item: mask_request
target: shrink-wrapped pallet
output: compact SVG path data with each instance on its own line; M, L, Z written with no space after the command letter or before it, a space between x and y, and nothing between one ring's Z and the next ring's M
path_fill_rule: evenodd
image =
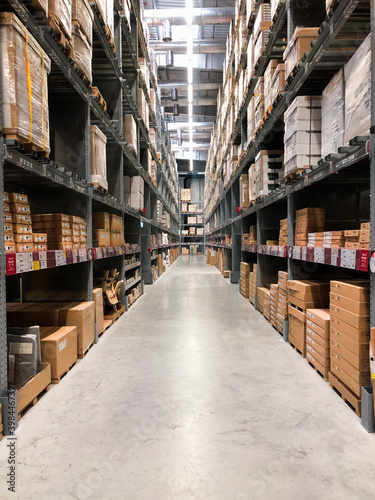
M86 37L83 33L77 26L72 26L72 43L74 56L74 60L80 70L89 81L91 84L92 80L92 46Z
M271 60L268 65L265 71L264 76L264 88L265 112L269 109L272 104L272 82L274 74L278 64L278 60Z
M271 20L274 20L276 16L278 10L282 2L282 0L270 0L271 10Z
M72 0L48 0L48 15L49 19L53 19L59 27L65 34L69 38L71 37L72 25L71 21L72 19Z
M86 37L90 45L92 45L93 37L92 38L93 18L93 13L92 9L88 0L73 0L72 5L72 24L77 25Z
M251 98L250 102L247 109L247 142L250 143L253 141L255 134L255 125L254 104L254 98Z
M311 48L311 42L317 39L319 32L319 28L312 28L314 27L307 28L301 27L297 27L289 43L284 52L284 56L286 74L285 76L286 80L292 75L293 71L296 67L301 61L305 53L310 52Z
M344 145L345 119L345 91L344 72L342 68L332 79L323 92L322 97L322 156L323 158L332 153L337 152L338 148Z
M279 64L276 68L272 78L271 85L271 104L273 104L276 100L278 98L279 94L285 91L285 64Z
M113 0L95 0L95 3L105 26L107 26L110 33L113 38L114 32L114 4Z
M123 130L124 138L127 143L136 155L137 153L137 128L136 123L132 115L125 115L124 117Z
M91 125L90 129L91 151L91 182L108 191L107 173L106 160L106 145L107 141L106 137L97 126Z
M3 116L3 133L38 151L50 152L48 93L47 75L50 71L50 59L36 41L13 13L0 13L0 47L2 84Z
M283 160L283 150L273 151L266 151L264 150L259 152L256 158L254 173L254 183L255 199L269 194L280 185L284 177Z
M357 136L369 135L371 123L371 33L357 50L345 67L345 144L348 144L350 140Z

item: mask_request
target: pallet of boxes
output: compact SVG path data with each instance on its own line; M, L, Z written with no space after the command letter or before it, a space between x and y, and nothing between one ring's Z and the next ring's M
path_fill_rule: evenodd
M296 211L295 234L295 246L307 246L310 241L311 244L311 236L308 234L324 231L325 209L323 208L307 207L309 208L302 209Z
M331 281L330 306L331 323L330 332L330 338L331 366L329 376L330 385L353 407L357 415L361 415L361 387L370 385L370 358L369 353L370 331L370 285L368 280L359 281Z
M271 284L270 287L270 320L273 327L277 329L277 314L278 294L279 296L278 288L278 284Z
M240 292L244 297L248 299L249 297L250 276L250 272L252 269L252 265L248 263L242 262L240 264Z
M288 319L288 273L283 271L278 271L278 290L276 316L276 329L282 336L284 332L284 321Z
M249 282L249 302L254 305L255 305L257 294L257 264L253 264L253 269L250 273Z
M267 320L270 320L270 291L268 288L264 287L258 287L257 290L257 307L258 311L260 311Z
M288 280L288 295L289 335L289 343L295 350L305 358L306 356L306 315L307 309L324 309L328 307L329 301L329 282Z
M36 234L35 239L41 240L45 237L45 243L39 243L39 245L46 244L48 250L75 250L87 248L87 228L86 221L82 218L77 216L64 214L53 213L51 214L32 214L32 221L34 234Z
M328 381L330 366L330 313L329 309L307 309L306 314L306 359L310 366L314 368L316 372L320 374L325 381Z

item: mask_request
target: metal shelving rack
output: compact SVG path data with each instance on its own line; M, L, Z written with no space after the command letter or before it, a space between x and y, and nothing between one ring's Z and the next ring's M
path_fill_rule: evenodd
M45 19L33 15L27 5L18 0L8 0L2 4L2 10L14 12L52 60L51 76L48 82L51 135L63 131L63 144L55 146L50 160L40 160L25 153L21 145L0 137L0 185L2 191L24 192L29 195L32 213L61 212L83 217L87 220L88 250L33 252L29 254L5 254L3 228L3 203L0 204L0 399L3 404L3 422L6 422L7 396L6 301L33 300L92 300L94 276L111 267L118 269L123 280L133 276L136 269L141 269L141 277L123 287L122 298L127 307L126 292L139 283L152 283L151 268L151 235L169 234L169 245L157 245L159 253L179 243L179 218L177 173L170 161L170 149L157 97L157 113L150 112L150 125L156 127L157 147L161 152L160 160L151 142L148 131L138 111L137 103L138 87L147 90L138 63L138 48L142 47L143 55L148 58L138 5L133 1L130 25L122 14L122 0L114 0L115 52L111 48L93 2L93 59L92 63L93 85L98 86L108 106L108 111L103 110L70 60L59 47ZM105 211L123 217L127 247L93 248L92 231L92 212ZM90 124L97 125L107 138L107 164L108 194L94 189L91 183ZM124 203L123 175L140 175L144 180L145 188L144 209L142 213ZM122 136L123 113L132 114L137 124L138 147L137 154L133 153ZM157 199L171 216L170 228L157 223L156 210ZM157 166L156 185L152 182L143 159L147 156L148 148ZM125 267L125 255L137 254L139 263ZM157 83L151 72L151 84L157 96ZM0 101L0 123L2 123L2 109ZM151 104L149 94L145 99Z
M205 221L204 214L204 202L196 201L192 201L186 202L180 201L180 254L181 256L183 246L189 248L189 255L190 253L190 247L196 246L198 251L205 253L205 248L206 244L204 230ZM202 228L203 230L203 235L182 235L182 230L188 230L189 227ZM182 204L193 205L197 206L197 211L193 212L182 212ZM195 217L202 216L202 223L189 224L187 218L191 216Z
M232 283L239 283L240 262L257 263L257 278L259 287L277 283L277 270L287 271L290 279L304 279L369 277L371 285L371 327L375 327L375 266L370 266L371 256L375 247L375 65L375 3L356 0L341 0L333 11L324 13L325 1L314 2L313 25L320 26L319 37L299 66L294 78L276 103L268 119L257 134L254 141L245 148L239 160L239 165L226 186L220 167L216 161L216 152L213 175L216 180L211 193L206 193L206 200L212 195L218 182L222 188L217 200L206 212L206 222L209 227L205 237L212 242L212 248L226 248L220 242L224 234L231 234L232 242L230 267ZM371 87L372 109L372 126L370 136L353 138L349 146L340 148L338 154L330 155L297 176L293 182L283 185L271 194L245 209L240 210L240 177L254 161L258 151L272 149L271 143L283 144L283 114L297 95L320 95L333 76L350 58L339 35L343 35L347 46L350 40L356 48L356 33L367 34L372 31L372 83ZM351 221L353 227L359 227L360 222L371 221L371 250L304 248L294 246L295 211L309 206L321 206L325 208L331 225L327 230L345 229L347 221ZM306 14L311 14L311 3L288 0L281 5L271 31L270 41L262 55L260 64L250 82L224 157L225 162L232 144L246 144L246 112L256 84L274 53L274 43L287 31L287 40L291 38L296 26L305 26ZM288 217L288 246L267 246L265 241L278 239L279 221ZM242 245L242 236L253 225L257 225L257 245ZM284 328L284 340L288 342L288 320Z

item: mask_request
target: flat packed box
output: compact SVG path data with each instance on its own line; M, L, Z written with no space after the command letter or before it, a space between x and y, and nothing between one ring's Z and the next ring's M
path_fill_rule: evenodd
M77 359L77 328L74 326L69 326L61 327L52 326L50 327L40 327L41 349L42 361L50 363L51 369L51 376L52 380L58 380L74 363Z
M34 399L38 397L40 393L50 385L51 381L51 371L50 364L43 362L41 371L32 379L25 385L18 390L18 413L21 413Z
M95 303L88 301L86 302L73 302L64 307L60 310L59 319L61 325L70 326L76 326L78 333L78 356L82 356L90 345L93 343L95 335Z
M99 247L109 247L111 243L110 232L109 230L105 229L98 229L94 230L94 236L93 238Z
M110 214L105 212L93 212L92 217L93 215L93 229L103 229L110 230Z

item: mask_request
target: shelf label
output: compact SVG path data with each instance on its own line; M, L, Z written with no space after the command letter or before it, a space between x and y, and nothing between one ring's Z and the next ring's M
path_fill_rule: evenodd
M339 259L340 253L339 249L331 249L331 265L334 266L338 266L339 264Z
M78 251L77 249L73 249L72 252L73 263L78 263Z
M307 259L307 247L302 247L301 256L301 260L306 261Z
M315 263L324 264L325 262L325 255L324 248L314 248L314 261Z
M356 250L354 249L341 249L341 258L344 259L348 259L355 260L356 258Z
M359 250L359 270L367 272L369 267L369 251L367 250Z
M8 275L8 276L16 274L16 254L7 254L6 257L6 275Z
M301 258L301 247L295 246L291 248L293 248L293 259L295 259L300 260Z
M62 250L56 250L55 252L56 266L61 266L66 265L66 255L64 251Z
M355 259L351 259L346 257L341 256L341 267L351 269L356 269L356 263Z
M87 260L87 249L80 249L78 250L79 254L79 262L86 262Z
M33 268L34 272L36 270L40 270L40 262L38 261L33 261Z

